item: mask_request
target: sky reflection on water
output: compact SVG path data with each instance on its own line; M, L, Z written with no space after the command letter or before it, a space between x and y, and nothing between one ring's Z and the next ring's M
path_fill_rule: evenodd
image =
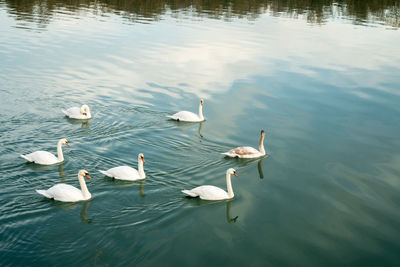
M1 265L57 264L61 262L67 265L153 265L162 262L166 265L246 265L250 257L255 266L276 265L332 266L355 265L395 265L400 262L398 254L400 235L398 230L400 197L399 168L400 96L399 85L400 62L398 24L398 1L195 1L82 1L65 3L61 1L0 1L0 114L0 173L0 239ZM94 197L90 202L66 205L42 199L33 191L61 181L77 186L76 172L83 167L95 175L87 185ZM233 201L212 203L184 198L180 190L206 184L225 187L225 170L230 167L236 168L240 176L232 181L235 194ZM42 168L27 164L17 155L38 149L54 151L56 140L67 136L72 146L65 150L66 161L58 166ZM136 166L139 152L146 154L146 181L139 183L123 183L102 177L97 170L125 164ZM265 146L269 157L253 161L233 160L222 157L220 153L239 145L257 146L260 128L266 131ZM167 120L166 115L181 110L197 111L199 98L205 98L204 114L207 120L200 124L183 124ZM87 123L75 122L63 117L61 109L84 103L90 104L94 118Z

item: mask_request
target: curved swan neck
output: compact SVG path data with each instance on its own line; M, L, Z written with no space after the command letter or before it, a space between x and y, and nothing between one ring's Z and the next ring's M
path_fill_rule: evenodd
M59 162L65 161L64 160L62 149L62 140L60 140L57 145L57 150L58 158Z
M226 174L226 179L228 194L229 198L233 198L234 197L234 193L232 188L231 179L231 175L228 170Z
M84 182L84 177L80 175L78 175L78 177L82 193L82 194L85 200L86 199L90 199L91 197L90 191L89 193L85 180Z
M203 106L200 102L199 109L199 116L201 120L204 120L202 109Z
M264 147L263 140L264 142L264 134L260 136L259 145L259 150L264 156L266 153Z
M139 175L141 178L145 178L145 174L144 169L143 162L140 158L139 156L138 161L138 169Z
M89 106L85 105L84 104L84 108L86 111L87 117L91 117L91 114Z

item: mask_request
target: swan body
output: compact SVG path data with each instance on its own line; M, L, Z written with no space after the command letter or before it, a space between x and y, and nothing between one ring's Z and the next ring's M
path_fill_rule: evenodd
M138 170L128 166L120 166L109 169L106 171L100 170L100 172L109 177L115 178L115 179L132 181L145 179L146 177L143 166L144 161L144 156L141 152L138 156Z
M252 147L247 146L245 147L237 147L228 151L229 152L221 153L222 154L230 157L247 158L256 158L261 157L266 155L263 142L264 140L265 134L264 130L261 130L261 134L259 142L259 150L256 149Z
M19 155L23 158L30 162L43 165L50 165L59 163L64 161L64 159L62 149L62 145L64 144L68 146L69 146L67 139L63 138L58 141L57 147L58 157L57 157L51 153L46 151L36 151L32 153L24 155Z
M78 172L78 177L81 188L81 190L77 188L67 184L57 184L46 190L36 190L36 192L48 198L64 202L74 202L86 200L90 199L91 195L87 188L86 184L83 177L91 178L86 170L82 170Z
M199 197L204 200L220 200L231 199L235 196L234 195L231 182L231 174L238 176L236 172L233 168L231 168L226 171L227 192L224 190L218 187L210 185L206 185L200 186L190 190L182 190L182 192L190 197Z
M176 113L172 115L166 116L174 120L186 122L199 122L204 121L203 112L202 114L202 109L204 102L204 101L202 98L200 101L199 110L199 114L196 114L192 112L188 111L181 111Z
M73 107L66 110L62 110L63 113L70 118L75 119L91 119L91 113L89 108L87 105L83 105L79 108L80 107Z

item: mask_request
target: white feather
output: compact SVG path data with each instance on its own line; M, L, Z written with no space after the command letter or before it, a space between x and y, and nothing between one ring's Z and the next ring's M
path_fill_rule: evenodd
M72 107L66 110L63 109L62 112L67 116L70 118L75 119L90 119L91 117L91 113L89 107L86 105L82 105L82 107ZM86 115L84 114L85 112L86 114Z
M146 177L143 167L144 157L142 153L141 152L138 156L138 170L135 169L129 166L120 166L109 169L105 171L103 170L99 170L101 173L109 177L121 180L127 180L132 181L145 179Z

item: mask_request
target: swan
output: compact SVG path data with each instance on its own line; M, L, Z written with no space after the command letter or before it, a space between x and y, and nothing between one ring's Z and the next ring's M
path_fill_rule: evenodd
M80 183L81 190L77 189L77 188L70 185L61 183L62 184L57 184L53 186L47 190L36 190L36 192L48 198L53 199L58 201L69 202L74 202L91 199L91 194L88 190L85 182L84 177L91 179L88 172L85 170L80 170L78 174L79 183Z
M87 105L83 105L79 108L80 107L73 107L66 110L62 110L63 113L70 118L75 119L91 119L91 113L89 108Z
M227 188L228 192L222 189L215 186L207 185L200 186L190 190L184 190L180 191L182 192L190 197L199 197L204 200L220 200L231 199L235 196L234 195L231 182L231 174L238 176L234 168L229 168L226 172L226 178Z
M120 166L109 169L106 171L100 170L100 172L109 177L111 177L115 179L132 181L145 179L146 177L143 167L143 165L145 162L144 156L141 152L138 156L138 170L128 166Z
M231 157L246 158L255 158L265 156L266 154L264 147L263 141L264 141L265 134L264 130L261 130L261 133L259 143L259 150L256 149L252 147L239 147L232 149L229 151L221 154Z
M180 111L178 112L173 115L166 116L174 120L186 122L199 122L204 121L203 112L202 114L202 109L204 102L204 101L202 98L200 101L199 110L199 114L196 114L192 112L186 111Z
M36 151L32 153L24 155L19 156L23 158L30 162L43 165L50 165L58 163L65 161L64 160L62 149L62 145L64 144L68 146L69 146L67 139L63 138L58 141L57 147L57 151L58 157L54 156L52 153L45 151Z

